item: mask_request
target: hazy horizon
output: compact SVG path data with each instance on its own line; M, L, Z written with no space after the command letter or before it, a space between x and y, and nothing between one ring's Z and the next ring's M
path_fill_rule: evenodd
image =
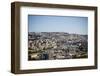
M41 16L37 15L29 15L28 18L28 32L62 32L71 34L75 34L88 35L88 18L86 17L81 17L67 16L45 16L39 15Z
M65 33L72 34L76 34L78 33L74 33L62 32L34 32L37 33ZM89 35L87 34L77 34L80 35ZM31 33L33 32L28 32Z

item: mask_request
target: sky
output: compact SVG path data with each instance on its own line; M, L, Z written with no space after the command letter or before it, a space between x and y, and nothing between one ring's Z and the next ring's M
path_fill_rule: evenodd
M47 15L49 16L37 15L28 15L28 31L31 32L64 32L68 33L81 34L87 35L88 33L88 18L86 17L81 17L67 16L53 16Z

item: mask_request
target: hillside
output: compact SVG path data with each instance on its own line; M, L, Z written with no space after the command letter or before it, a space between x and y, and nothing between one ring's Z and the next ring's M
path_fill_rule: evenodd
M63 59L70 59L83 58L87 58L88 56L87 51L88 53L88 36L86 35L75 34L71 34L63 32L36 32L38 33L34 32L29 32L28 37L28 60L48 60Z

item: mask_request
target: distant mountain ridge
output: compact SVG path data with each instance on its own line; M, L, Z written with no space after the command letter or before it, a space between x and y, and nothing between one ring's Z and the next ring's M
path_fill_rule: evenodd
M61 36L65 36L69 38L70 40L70 38L73 39L71 38L76 39L88 40L88 35L84 35L76 34L71 34L64 32L29 32L28 35L33 36L41 36L49 38L50 37L57 37L55 38L59 37L58 38Z

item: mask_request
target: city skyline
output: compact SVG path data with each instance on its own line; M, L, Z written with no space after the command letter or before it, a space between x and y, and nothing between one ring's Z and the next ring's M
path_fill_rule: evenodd
M28 31L31 32L65 32L69 33L82 34L87 35L88 33L88 18L86 17L81 17L67 16L49 16L35 15L29 15L28 18Z

